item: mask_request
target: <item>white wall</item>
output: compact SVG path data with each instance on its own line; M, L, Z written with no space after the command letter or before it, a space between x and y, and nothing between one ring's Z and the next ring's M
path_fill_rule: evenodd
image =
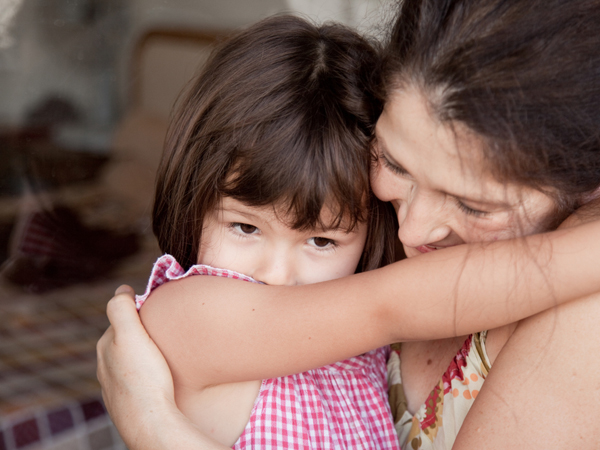
M63 95L69 97L74 105L92 121L106 120L111 111L105 110L112 99L106 99L106 92L114 81L116 76L111 70L110 66L99 64L101 52L97 50L99 42L103 40L100 29L88 30L83 27L76 27L69 24L69 18L52 20L44 12L52 0L25 0L13 21L7 28L12 44L0 49L0 124L20 124L30 109L49 95Z
M156 25L202 27L217 29L231 29L251 23L266 16L287 9L286 0L123 0L123 18L129 27L122 35L118 53L115 59L115 70L101 71L100 64L94 64L95 56L92 47L82 44L81 39L92 41L96 37L93 30L76 30L72 33L65 32L67 26L49 23L43 12L49 3L60 4L77 3L83 0L25 0L10 26L0 23L1 42L13 45L0 48L0 125L22 123L28 111L50 93L67 95L77 107L81 109L90 122L110 122L110 115L119 113L126 98L127 80L129 69L129 60L134 40L145 30ZM0 0L0 21L8 3L16 0ZM82 52L80 61L76 51Z
M217 28L242 26L256 21L269 15L280 12L298 12L319 21L333 20L368 29L380 23L382 13L390 9L390 5L395 4L395 0L132 0L136 26L147 26L158 23L199 24Z
M362 31L368 33L378 36L382 35L381 31L385 28L390 19L390 14L394 11L395 0L287 0L288 5L290 10L299 12L320 21L332 20L342 22L348 25L356 27Z
M286 0L131 0L134 19L134 28L141 29L156 24L167 24L171 23L180 25L203 26L210 28L234 28L254 22L267 16L286 9Z
M59 23L50 23L41 13L47 4L72 4L87 0L25 0L10 27L0 23L0 32L5 32L3 42L7 44L6 31L10 32L14 45L0 49L0 124L20 124L28 110L48 94L55 93L67 95L92 123L110 123L122 109L126 98L130 56L134 41L142 32L156 25L202 27L209 29L232 29L249 24L274 13L295 11L319 21L336 20L372 32L381 27L392 0L120 0L126 6L118 18L124 29L118 45L118 52L113 69L101 71L101 65L94 63L98 56L94 51L93 43L102 37L102 30L96 33L79 30L70 33ZM14 0L0 0L0 21L2 14L1 8Z

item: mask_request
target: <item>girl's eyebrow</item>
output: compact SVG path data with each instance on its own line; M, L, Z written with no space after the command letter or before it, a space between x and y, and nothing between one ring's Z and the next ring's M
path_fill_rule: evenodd
M262 216L259 215L251 212L235 208L236 207L221 207L222 211L224 211L238 214L249 218L250 219L255 220L262 219Z
M350 234L356 232L356 228L350 231L346 228L341 225L337 226L333 226L323 227L318 226L313 228L312 231L317 232L327 233L330 232L340 232L344 234Z

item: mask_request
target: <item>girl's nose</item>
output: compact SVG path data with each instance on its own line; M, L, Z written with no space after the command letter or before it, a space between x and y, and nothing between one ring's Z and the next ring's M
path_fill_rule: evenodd
M428 195L422 195L417 192L409 200L401 202L398 212L399 227L398 236L403 245L415 248L424 245L436 243L442 240L451 234L452 230L447 222L444 210L445 199L437 196L436 194Z
M274 252L271 254L267 254L258 264L253 276L257 280L269 285L296 285L296 277L294 259L290 255L284 254L277 254Z

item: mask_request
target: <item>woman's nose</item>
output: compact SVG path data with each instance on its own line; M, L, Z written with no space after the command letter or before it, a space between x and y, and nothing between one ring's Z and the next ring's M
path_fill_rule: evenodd
M399 238L403 245L415 248L423 245L432 244L440 241L449 236L452 231L446 220L444 209L445 199L437 196L436 193L427 196L417 192L408 199L400 204L398 211L399 229L398 234Z

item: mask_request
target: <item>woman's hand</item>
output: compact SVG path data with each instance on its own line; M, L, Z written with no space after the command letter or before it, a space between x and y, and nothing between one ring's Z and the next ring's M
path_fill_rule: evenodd
M102 395L106 406L112 419L130 450L171 449L169 448L220 449L226 448L207 438L186 418L180 412L175 404L173 382L170 370L161 352L148 335L139 318L133 299L133 290L128 286L120 286L107 306L107 314L111 324L97 344L97 358L98 362L97 375L102 388Z
M107 314L111 325L98 342L97 347L98 368L97 375L102 387L103 398L113 420L117 425L135 416L141 411L156 409L156 401L174 403L173 383L170 371L164 357L145 331L135 307L132 289L128 286L120 286L107 306Z

